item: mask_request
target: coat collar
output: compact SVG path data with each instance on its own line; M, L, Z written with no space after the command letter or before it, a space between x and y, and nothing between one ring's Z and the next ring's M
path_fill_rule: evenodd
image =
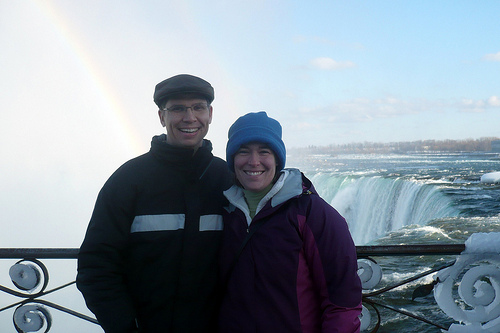
M257 206L256 215L269 203L270 207L274 208L293 198L303 194L303 176L300 170L291 168L282 170L279 178L271 189L262 199ZM248 205L247 205L242 188L236 185L234 185L223 193L231 204L227 211L231 211L235 208L240 209L245 215L249 224L251 220L249 213Z

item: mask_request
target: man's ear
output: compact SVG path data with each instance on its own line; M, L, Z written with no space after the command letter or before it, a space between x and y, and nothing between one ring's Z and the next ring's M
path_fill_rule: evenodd
M213 109L211 105L209 107L209 124L213 123L212 122Z
M158 110L158 114L162 127L165 127L166 125L164 119L163 120L163 115L162 110Z

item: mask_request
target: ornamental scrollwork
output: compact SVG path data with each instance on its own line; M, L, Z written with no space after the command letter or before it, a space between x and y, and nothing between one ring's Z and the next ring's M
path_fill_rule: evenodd
M363 290L367 290L375 288L380 282L382 278L382 270L380 266L373 260L369 259L358 259L358 275L361 281Z
M16 308L13 315L13 321L16 331L20 333L29 332L49 332L52 323L52 319L50 313L47 308L35 301L35 298L43 294L48 284L49 276L48 271L43 263L35 259L23 259L11 266L9 270L9 275L13 284L19 291L6 288L2 288L3 291L18 297L26 298L26 301L20 303L21 305Z
M358 265L358 275L361 281L363 290L369 290L375 288L380 282L382 278L382 270L380 266L373 260L369 258L358 259L357 263ZM372 317L370 311L363 303L362 307L362 311L359 317L361 322L360 329L362 331L366 331L369 327L372 321ZM377 309L370 305L377 313L377 323L380 323L380 315Z
M50 313L47 308L42 305L38 304L27 304L20 305L14 312L13 320L16 331L20 333L31 332L48 332L50 329L52 323L52 319Z
M459 322L451 325L448 331L455 333L470 332L487 333L500 332L500 256L496 253L477 253L469 254L463 253L457 259L454 265L440 272L436 276L437 283L434 289L434 297L440 308L450 317Z
M24 259L14 264L9 270L9 275L13 284L23 292L16 292L11 294L22 297L30 297L32 298L43 292L47 286L49 278L48 271L43 263L35 259Z

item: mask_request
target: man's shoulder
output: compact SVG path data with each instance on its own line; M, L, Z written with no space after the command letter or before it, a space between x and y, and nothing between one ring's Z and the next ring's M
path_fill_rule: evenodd
M232 175L232 173L229 168L226 161L216 156L214 156L212 160L211 166L214 170L215 168L219 173L227 176Z
M151 155L150 152L147 152L143 154L130 159L121 165L117 170L126 170L139 168L144 167L150 164L151 164L152 160L153 160Z
M210 164L209 170L207 170L207 177L203 177L204 180L213 185L217 183L219 187L224 190L228 189L233 183L233 173L229 169L227 165L226 161L214 155Z
M226 161L221 158L217 156L213 155L213 159L215 163L219 166L223 166L227 168L227 164Z
M154 163L149 153L145 153L129 160L124 163L117 168L111 175L108 180L126 181L127 180L135 179L138 175L147 173L147 170L151 168Z

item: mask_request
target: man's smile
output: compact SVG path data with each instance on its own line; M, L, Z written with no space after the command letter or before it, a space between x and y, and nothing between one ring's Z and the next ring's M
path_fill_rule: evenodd
M198 128L181 128L179 129L181 132L188 133L193 133L198 131L200 129Z

